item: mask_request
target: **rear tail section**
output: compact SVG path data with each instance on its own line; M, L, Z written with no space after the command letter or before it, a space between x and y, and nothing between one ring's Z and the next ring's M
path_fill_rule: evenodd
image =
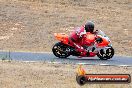
M64 33L54 33L55 38L60 41L64 43L64 44L68 44L68 35Z

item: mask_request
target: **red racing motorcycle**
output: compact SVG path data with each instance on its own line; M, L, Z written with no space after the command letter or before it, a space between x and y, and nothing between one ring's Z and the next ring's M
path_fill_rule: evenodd
M111 42L108 36L104 35L106 34L100 30L99 30L96 35L94 34L92 34L88 32L86 35L87 36L85 40L85 42L89 41L93 43L91 46L85 45L84 46L84 50L85 48L87 52L86 56L83 57L93 57L97 56L98 57L102 60L104 60L111 59L114 55L114 50L112 46ZM66 58L71 55L73 56L77 56L79 57L81 52L77 52L75 48L69 43L69 36L67 34L63 33L54 33L55 38L61 42L56 43L53 47L52 50L52 51L55 56L59 58ZM102 40L101 42L97 40L100 38ZM90 54L91 53L93 54Z

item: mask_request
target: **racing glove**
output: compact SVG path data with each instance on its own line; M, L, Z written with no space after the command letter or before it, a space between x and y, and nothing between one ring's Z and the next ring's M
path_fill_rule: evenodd
M96 38L96 42L99 43L100 43L104 40L101 38Z

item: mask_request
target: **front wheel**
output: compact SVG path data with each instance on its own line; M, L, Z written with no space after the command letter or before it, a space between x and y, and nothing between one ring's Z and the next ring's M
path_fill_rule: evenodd
M114 56L114 51L113 47L108 47L110 48L105 49L107 50L101 49L97 55L101 60L105 60L110 59Z
M62 58L66 58L71 55L67 52L68 46L60 42L59 42L55 44L52 49L53 54L57 57Z

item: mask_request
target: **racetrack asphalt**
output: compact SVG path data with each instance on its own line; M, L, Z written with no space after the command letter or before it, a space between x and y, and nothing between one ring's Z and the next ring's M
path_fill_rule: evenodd
M112 58L108 60L101 60L97 57L86 57L80 58L73 56L71 56L67 58L58 58L54 56L51 52L38 53L26 52L0 52L0 58L3 59L3 58L8 59L6 58L19 61L44 61L54 63L58 63L73 64L80 64L95 65L99 65L110 66L108 65L117 66L132 66L132 57L124 56L116 56L116 55Z

